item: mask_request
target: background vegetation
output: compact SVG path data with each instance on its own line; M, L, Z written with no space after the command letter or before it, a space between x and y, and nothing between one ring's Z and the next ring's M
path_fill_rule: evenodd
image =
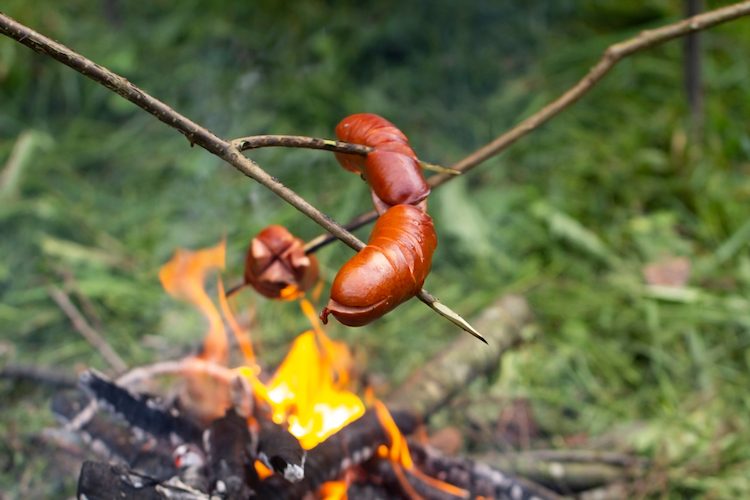
M468 411L450 417L462 421L499 413L485 395L529 401L547 446L563 446L575 436L589 446L606 441L655 460L646 484L649 495L727 497L750 496L750 397L750 265L748 207L750 159L750 93L750 20L741 20L703 34L705 91L704 132L692 133L683 87L681 43L674 42L628 59L579 104L472 173L437 190L430 200L441 241L427 287L467 318L506 292L528 296L539 321L540 336L510 359L499 378L467 392ZM267 132L330 137L339 118L361 110L385 115L403 129L424 159L449 165L540 107L578 79L610 43L681 17L678 0L478 2L313 1L198 2L44 1L7 0L4 11L121 74L225 138ZM269 223L285 224L305 239L317 235L320 229L269 193L201 150L188 148L183 137L103 88L7 39L0 39L0 169L19 140L31 149L0 195L0 362L35 363L68 372L90 366L107 368L48 296L48 286L71 276L76 288L92 301L108 341L131 364L182 354L196 345L204 329L199 317L161 292L156 273L176 247L198 248L228 238L227 283L239 280L247 238ZM26 497L71 490L74 478L50 477L46 458L35 453L29 437L51 422L48 389L0 381L0 490ZM366 356L370 372L387 373L392 385L460 333L414 300L372 326L351 331L334 325L330 330ZM341 222L369 207L366 185L338 167L330 153L278 149L255 152L251 157ZM253 333L270 365L305 324L294 305L271 303L246 292L240 302L258 311ZM688 284L668 289L647 285L644 267L680 256L690 269ZM350 252L336 244L319 253L328 280Z

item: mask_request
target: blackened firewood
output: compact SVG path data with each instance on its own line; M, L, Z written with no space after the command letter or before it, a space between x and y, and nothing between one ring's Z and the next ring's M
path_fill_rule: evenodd
M108 500L112 499L127 500L162 500L166 499L181 500L208 500L209 496L176 481L160 481L144 475L136 473L126 467L97 462L85 461L82 466L78 484L77 495L79 499L94 500Z
M370 479L377 478L389 495L388 498L401 498L408 499L416 496L430 500L465 500L469 498L470 494L467 490L465 495L452 494L451 492L443 490L423 480L411 471L401 468L398 473L393 463L387 460L374 460L367 463L365 469ZM406 481L406 488L402 482L402 481ZM412 490L407 492L405 488Z
M208 459L208 467L211 480L211 491L223 498L230 499L246 499L252 494L248 484L257 481L248 452L251 440L246 419L239 416L233 409L229 409L224 416L214 421L205 432L203 438L204 446Z
M257 451L258 456L265 465L291 482L300 482L304 477L304 470L306 458L306 452L300 445L298 440L287 430L282 426L270 421L264 421L260 426L260 432Z
M185 442L200 442L201 430L188 419L180 415L176 409L172 408L168 411L159 407L158 403L154 399L141 395L135 395L93 370L88 370L80 376L79 383L83 389L87 391L100 402L109 406L132 426L136 427L153 436L168 438L175 437Z
M274 475L262 481L256 490L259 497L266 499L298 499L315 492L324 482L338 479L346 469L362 464L374 456L379 445L390 444L390 439L385 433L375 412L369 409L363 416L348 425L308 452L304 468L305 478L294 485L289 483L278 475ZM403 434L407 435L413 433L418 425L418 421L412 414L403 412L393 412L392 417Z
M462 457L446 457L433 450L410 440L409 448L416 466L427 475L437 478L459 487L469 490L473 496L482 496L494 498L498 500L551 500L560 498L557 494L531 481L517 477L484 464Z
M172 445L165 439L158 439L143 433L134 433L126 421L106 413L97 413L76 433L100 459L127 464L134 469L148 472L150 476L163 480L173 476L177 471L171 455ZM79 390L59 392L53 397L52 410L58 419L67 423L92 401L89 396Z

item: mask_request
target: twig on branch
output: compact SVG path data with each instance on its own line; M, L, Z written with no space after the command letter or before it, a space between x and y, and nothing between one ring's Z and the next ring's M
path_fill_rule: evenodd
M279 147L313 149L366 156L375 149L365 145L344 142L336 140L300 136L284 135L258 135L256 136L249 136L232 140L231 144L241 151L271 147ZM420 160L417 160L422 168L449 175L460 175L460 171Z
M709 11L657 29L644 31L634 37L612 45L607 48L595 66L580 80L561 96L492 141L464 158L451 167L460 172L465 173L506 149L518 140L536 129L577 101L587 93L621 60L633 54L662 43L688 34L695 33L750 14L750 1L744 1L721 8ZM427 179L430 186L435 188L452 179L454 175L440 174ZM314 252L335 239L328 234L315 238ZM361 221L363 226L378 218L374 210L358 216L355 220Z
M220 138L205 128L197 124L120 76L88 59L65 46L0 13L0 32L39 53L50 57L68 66L118 94L154 116L161 121L185 135L191 144L196 144L224 160L242 173L258 182L352 248L358 251L364 247L364 243L333 220L265 171L259 165L243 155L241 151L234 145ZM439 314L473 335L480 336L466 321L423 289L418 295L419 299Z
M363 145L350 143L334 140L301 136L283 135L259 135L240 138L232 140L231 144L239 150L243 151L268 147L281 147L315 149L343 153L363 155L364 156L373 151L373 148Z
M57 304L70 320L73 326L89 344L93 346L110 365L115 372L120 373L127 370L127 365L101 334L90 325L66 293L57 287L51 286L49 289L49 295Z

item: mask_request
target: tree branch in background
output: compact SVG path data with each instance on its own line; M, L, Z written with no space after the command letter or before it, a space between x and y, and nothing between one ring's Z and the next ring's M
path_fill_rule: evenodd
M68 66L118 94L184 135L191 144L196 144L219 157L247 176L258 182L352 248L358 251L365 246L363 242L289 188L265 171L257 164L244 156L236 146L220 138L205 128L197 124L120 76L88 59L65 46L35 31L0 12L0 32L39 53L50 57ZM459 315L440 302L428 292L422 288L417 297L434 311L474 336L483 340L480 334Z
M114 372L121 373L127 370L127 365L101 334L90 325L66 293L57 287L53 286L49 288L49 295L56 303L69 319L74 327L100 354L105 361L110 365Z
M634 37L612 45L607 48L595 66L580 80L561 96L492 141L454 164L452 168L463 173L470 170L503 151L520 139L551 119L576 102L587 93L621 60L631 55L675 38L695 33L750 14L750 1L744 1L721 8L709 11L657 29L644 31ZM441 174L427 180L432 187L437 187L449 181L454 176ZM363 225L375 220L378 216L374 210L354 218ZM325 235L314 239L316 250L324 246L335 238Z

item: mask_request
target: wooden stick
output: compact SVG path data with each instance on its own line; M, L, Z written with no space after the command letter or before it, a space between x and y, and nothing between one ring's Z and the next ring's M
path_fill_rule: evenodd
M600 458L594 451L580 450L580 455L576 455L575 450L551 450L541 455L533 451L515 454L487 453L470 457L479 462L526 478L562 493L575 493L616 483L629 481L644 474L646 462L633 457L618 455L618 461L607 460L614 457L603 454Z

